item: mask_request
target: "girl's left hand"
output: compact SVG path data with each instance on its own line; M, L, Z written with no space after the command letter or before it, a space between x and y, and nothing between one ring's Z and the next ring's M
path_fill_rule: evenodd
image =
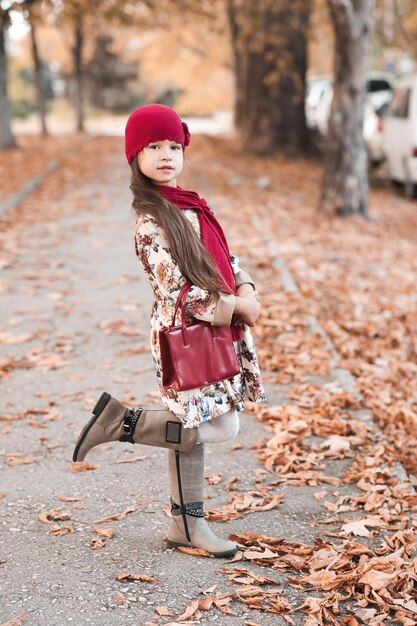
M253 288L251 284L245 283L244 283L237 288L236 295L245 297L250 296L256 297L259 301L259 296L257 291Z

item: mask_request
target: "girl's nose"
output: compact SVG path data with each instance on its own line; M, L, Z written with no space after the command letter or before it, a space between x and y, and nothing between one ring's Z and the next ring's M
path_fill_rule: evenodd
M172 156L169 146L168 148L164 148L164 149L161 156L165 160L171 160Z

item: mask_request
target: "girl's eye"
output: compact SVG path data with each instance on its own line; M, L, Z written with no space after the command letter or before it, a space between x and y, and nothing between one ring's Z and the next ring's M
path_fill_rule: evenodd
M179 150L183 147L180 145L174 145L171 147L175 150Z

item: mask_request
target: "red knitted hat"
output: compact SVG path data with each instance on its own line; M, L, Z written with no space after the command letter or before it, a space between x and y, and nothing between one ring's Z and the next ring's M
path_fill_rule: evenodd
M181 120L179 116L173 108L159 104L151 104L138 107L131 113L127 121L125 129L125 152L129 165L138 152L139 152L150 143L167 139L173 141L180 143L184 149L190 142L190 134L187 124Z

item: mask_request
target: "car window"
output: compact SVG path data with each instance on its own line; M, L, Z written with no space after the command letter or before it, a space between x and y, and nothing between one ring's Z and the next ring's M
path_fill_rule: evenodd
M410 88L400 88L395 90L393 97L390 103L386 115L399 118L407 118L408 116L409 105L411 90Z
M383 79L369 79L367 82L367 86L366 88L367 92L373 92L391 90L392 88L390 84L387 80Z

